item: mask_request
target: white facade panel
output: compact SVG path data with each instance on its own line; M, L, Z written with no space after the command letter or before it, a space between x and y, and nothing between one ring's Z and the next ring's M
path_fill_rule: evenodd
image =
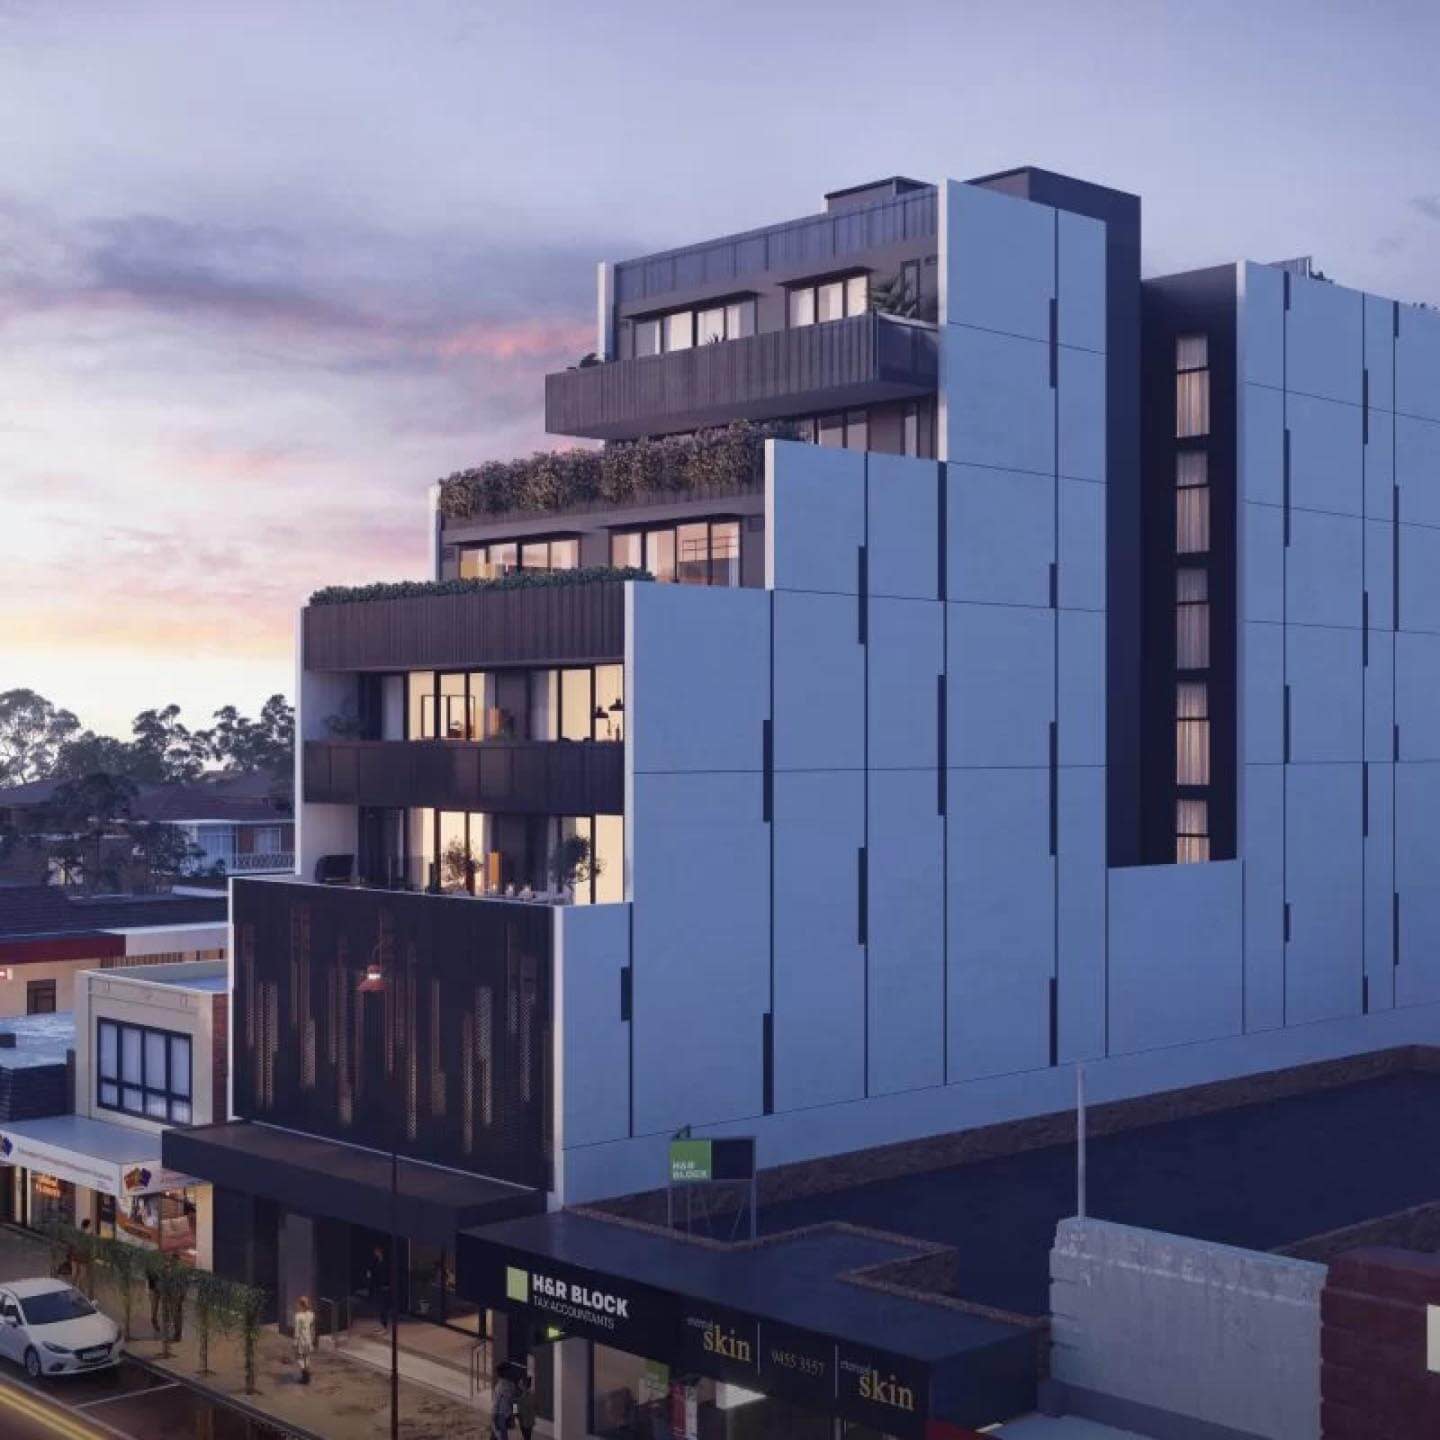
M630 586L627 650L626 739L627 760L636 773L678 771L759 771L763 764L763 723L769 714L769 596L762 590L636 583Z
M1365 668L1364 684L1365 696L1365 760L1391 762L1394 753L1393 730L1395 715L1394 672L1396 635L1392 631L1371 632L1369 648L1369 663Z
M1106 607L1106 487L1087 482L1062 479L1059 483L1059 557L1057 596L1059 608L1103 611Z
M1110 1054L1124 1054L1237 1034L1242 1029L1242 864L1234 861L1205 864L1134 867L1110 871Z
M953 604L948 607L948 756L950 765L971 767L994 766L1049 766L1049 725L1054 715L1055 675L1055 612L993 605Z
M1048 207L982 187L947 180L942 197L943 212L940 262L943 269L942 322L1049 342L1049 302L1055 295L1057 213Z
M642 774L635 776L632 828L634 1115L636 1133L670 1132L683 1125L716 1123L761 1112L763 1077L763 1018L769 1003L769 833L763 820L761 787L736 785L734 775L722 774Z
M1287 396L1287 418L1291 439L1291 507L1361 516L1364 505L1363 480L1364 452L1362 407L1357 403L1343 403L1296 392L1293 387ZM1359 377L1358 346L1351 364Z
M1368 617L1372 631L1390 630L1393 626L1393 583L1394 563L1393 540L1394 527L1386 521L1366 520L1365 525L1365 589L1368 596Z
M938 603L919 600L876 599L869 605L868 686L868 763L872 770L904 769L929 771L934 791L939 758L939 679L945 668L943 627L945 609Z
M1239 539L1241 584L1239 611L1245 620L1283 623L1285 616L1285 570L1284 511L1277 506L1246 501L1241 512L1242 531Z
M777 1111L859 1098L864 1092L865 1018L865 954L859 938L860 849L864 843L864 776L854 771L777 773L774 784L774 1100Z
M1103 766L1062 766L1057 776L1058 844L1056 883L1057 927L1057 1058L1060 1064L1097 1058L1106 1054L1107 886L1106 853L1106 775Z
M865 735L864 696L864 647L860 644L858 597L778 590L773 594L774 694L774 765L777 770L834 770L863 768Z
M1440 1000L1440 870L1435 861L1440 852L1440 763L1403 763L1396 766L1395 799L1396 820L1395 889L1399 897L1399 945L1395 976L1395 1004L1401 1007Z
M948 540L947 595L950 600L996 604L1046 606L1049 602L1049 567L1055 557L1055 482L1052 476L949 463L947 467L947 518Z
M1286 896L1290 909L1290 939L1286 949L1286 1022L1292 1026L1361 1012L1364 939L1361 917L1363 900L1362 783L1360 764L1293 764L1286 767Z
M1104 766L1106 758L1106 616L1100 611L1059 611L1058 616L1058 741L1059 763L1063 766Z
M1404 761L1440 761L1440 634L1411 633L1404 630L1394 633L1394 682L1395 722L1399 728L1399 760Z
M1259 385L1241 386L1239 401L1239 494L1242 499L1278 506L1284 503L1285 396L1282 390Z
M1440 526L1440 422L1399 412L1394 418L1395 466L1395 484L1399 490L1399 517L1404 524Z
M1060 209L1057 213L1059 294L1058 319L1058 337L1060 345L1099 352L1107 350L1106 277L1106 251L1107 227L1103 221Z
M1055 392L1049 384L1049 350L1044 342L983 330L948 325L939 336L944 350L945 399L943 437L946 461L1053 474L1055 467Z
M630 906L621 904L557 907L556 1038L562 1049L562 1109L560 1142L565 1149L621 1138L629 1134L629 1024L621 1017L622 973L629 963Z
M1290 545L1286 554L1286 619L1293 625L1321 625L1359 627L1362 621L1363 571L1363 521L1351 517L1296 509L1291 511Z
M1058 352L1058 474L1072 478L1103 483L1107 479L1106 456L1106 356L1095 352L1063 348Z
M1284 1024L1284 766L1269 764L1251 764L1244 766L1240 816L1241 855L1245 869L1245 1027L1247 1031L1275 1030Z
M1245 261L1239 268L1238 342L1241 366L1241 379L1248 384L1256 384L1280 390L1285 384L1285 339L1284 274L1274 267Z
M1268 623L1246 622L1241 631L1241 667L1242 687L1239 704L1240 731L1242 743L1242 764L1280 764L1284 758L1284 733L1285 633L1282 626Z
M1294 765L1360 760L1362 756L1363 698L1362 631L1291 625L1287 631L1285 677L1290 690L1290 759Z
M1401 630L1440 632L1440 529L1422 525L1402 523L1399 527L1399 625ZM1435 481L1440 489L1440 475Z
M1049 776L1046 770L952 770L949 777L947 882L948 898L950 1081L1045 1067L1049 1061L1050 985L1053 970L1055 861L1049 852Z
M1393 302L1371 295L1364 295L1365 364L1369 378L1369 401L1372 411L1388 412L1394 409L1394 361Z
M873 1095L943 1084L946 963L944 925L945 889L943 823L938 813L935 777L924 772L898 771L871 774L868 797L869 1090Z
M1395 998L1395 973L1393 962L1394 824L1395 789L1394 784L1395 767L1389 764L1373 763L1369 765L1367 832L1364 842L1365 886L1364 907L1365 955L1369 1008L1373 1010L1392 1008Z
M766 584L771 588L854 594L858 588L859 550L865 539L865 453L830 449L792 441L766 441Z
M939 574L939 467L935 461L872 453L867 458L867 576L870 595L937 599Z
M1368 443L1364 446L1365 503L1366 515L1374 521L1391 521L1394 513L1395 463L1395 422L1390 414L1383 412L1372 413Z
M1363 334L1363 293L1323 281L1291 276L1290 310L1286 316L1286 383L1293 404L1297 395L1315 396L1359 406L1362 398Z
M1402 304L1399 316L1399 333L1395 340L1395 410L1401 414L1440 421L1440 315L1432 309Z

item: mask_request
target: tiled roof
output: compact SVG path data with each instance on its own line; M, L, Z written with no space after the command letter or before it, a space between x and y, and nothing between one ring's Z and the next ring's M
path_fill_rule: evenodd
M271 798L276 788L275 779L261 771L234 775L219 775L195 781L139 786L132 808L136 819L171 822L209 820L237 823L281 823L294 818L288 802L278 803ZM22 808L47 803L64 781L42 780L0 790L0 809L15 807Z
M0 939L58 935L79 935L133 927L224 923L227 917L227 901L222 895L212 899L188 896L158 895L77 897L55 886L31 885L0 888Z

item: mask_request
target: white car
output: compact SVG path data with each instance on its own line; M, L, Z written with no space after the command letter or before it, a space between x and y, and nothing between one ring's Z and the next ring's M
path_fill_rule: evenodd
M39 1278L0 1283L0 1355L23 1365L30 1378L95 1370L118 1364L122 1348L120 1328L78 1290L60 1279Z

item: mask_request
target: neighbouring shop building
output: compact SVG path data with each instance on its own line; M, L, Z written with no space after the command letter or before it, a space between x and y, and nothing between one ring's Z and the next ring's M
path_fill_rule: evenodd
M80 973L73 1015L51 1017L54 1033L15 1045L16 1055L34 1055L22 1081L33 1095L48 1080L45 1096L0 1118L0 1160L4 1165L0 1200L5 1218L36 1229L55 1219L77 1225L88 1219L98 1234L173 1254L205 1269L213 1263L213 1230L209 1184L164 1166L160 1136L169 1126L205 1123L225 1111L228 1082L228 974L223 960ZM0 1043L0 1071L5 1067L6 1048Z

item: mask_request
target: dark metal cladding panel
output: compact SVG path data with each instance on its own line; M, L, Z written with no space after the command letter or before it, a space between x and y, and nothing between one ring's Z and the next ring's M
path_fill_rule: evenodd
M938 352L935 329L871 313L821 324L765 332L748 337L674 352L563 371L546 376L546 424L549 432L619 439L693 429L740 419L762 420L805 411L857 406L928 393L936 387Z
M369 741L339 739L304 742L304 796L305 802L387 807L424 806L447 810L482 810L524 814L623 814L624 802L624 757L621 743L586 741Z
M545 905L239 879L233 885L234 955L234 1111L237 1116L387 1152L393 1139L404 1156L525 1185L548 1189L551 1135L553 909ZM364 995L357 988L371 963L380 965L389 985L383 993Z
M308 606L303 613L304 665L308 670L365 671L479 667L484 665L619 662L624 655L624 585L599 581L591 584L542 586Z

